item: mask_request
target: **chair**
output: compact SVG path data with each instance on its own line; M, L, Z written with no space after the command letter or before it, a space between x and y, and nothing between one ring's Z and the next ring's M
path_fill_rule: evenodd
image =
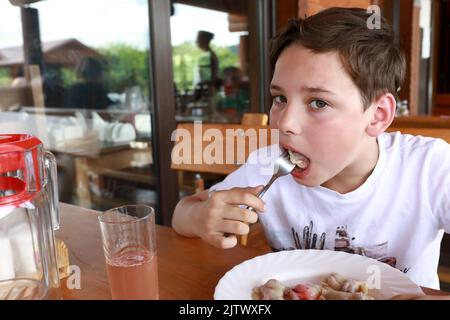
M178 125L175 137L175 143L172 153L172 159L171 168L178 171L180 189L186 189L184 178L184 173L188 172L196 174L203 173L221 175L227 175L235 170L246 161L250 153L257 149L271 144L272 138L272 132L269 127L262 125L208 124L203 124L196 127L194 123L184 123ZM256 223L251 226L248 237L252 239L251 246L255 247L260 247L267 246L262 227L260 223ZM218 150L222 154L221 163L207 163L204 158L205 152L211 151L211 144L216 144ZM232 163L227 163L227 153L233 148L234 155ZM213 142L209 139L211 135L215 136ZM203 182L196 181L197 187ZM243 151L237 156L237 150ZM192 160L190 161L181 161L183 156L185 160ZM180 150L183 146L187 150ZM193 187L190 187L190 191L193 191ZM188 137L190 141L185 141Z
M4 86L0 87L0 111L5 111L27 105L32 105L36 107L44 107L44 97L42 76L38 65L30 65L25 68L27 79L23 84L16 86Z
M248 245L247 241L248 237L252 239L249 246L257 248L263 248L267 246L267 239L265 238L265 234L262 226L259 220L257 223L250 225L250 229L249 233L247 237L241 237L241 245ZM243 125L259 125L264 126L268 125L268 115L264 113L244 113L241 123Z
M450 143L450 127L448 128L438 128L416 127L392 127L392 126L387 129L388 133L389 132L399 131L404 134L419 135L426 137L429 137L440 138L444 140L448 143Z
M389 132L399 131L405 134L418 135L430 137L440 138L450 143L450 117L422 116L410 116L406 117L401 117L395 118L393 122L387 130Z
M0 87L0 112L5 111L29 104L28 99L29 92L28 94L29 88L27 87Z
M243 125L247 125L254 126L252 125L266 126L268 123L268 115L264 113L244 113L242 119L241 124Z
M244 113L241 121L241 125L246 126L253 128L257 128L261 126L266 126L268 123L268 115L264 113ZM191 167L183 169L187 171L195 172L194 181L194 188L195 192L203 191L204 187L204 181L198 173L202 171L193 171ZM226 169L223 167L212 165L207 168L207 173L220 174L228 174L235 170L236 168L229 167ZM180 186L184 186L183 177L183 171L179 171L179 178ZM227 130L226 125L220 125L218 130ZM248 127L242 127L244 131L248 129ZM235 130L238 128L232 127L231 129ZM247 152L245 159L247 158L248 154Z
M450 129L450 116L439 116L418 115L416 116L396 117L390 127L397 128L435 128L433 129L441 128L445 128Z
M209 173L227 175L235 170L246 161L249 154L257 149L271 144L271 130L266 126L254 126L234 124L204 124L182 123L177 126L175 137L175 144L172 153L172 159L171 168L177 170L199 173ZM216 151L222 155L212 153L213 160L204 159L205 152ZM185 151L190 154L178 154L179 151ZM186 136L191 140L185 141ZM182 157L187 160L191 161L183 161ZM184 146L188 150L183 150ZM227 153L228 152L233 152L233 154ZM209 140L212 136L213 140Z

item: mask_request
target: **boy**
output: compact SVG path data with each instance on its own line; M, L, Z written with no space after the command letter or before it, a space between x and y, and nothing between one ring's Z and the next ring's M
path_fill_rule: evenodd
M270 113L271 128L279 129L279 145L307 165L306 169L296 168L290 175L279 178L261 200L255 196L260 188L250 187L266 184L270 177L261 175L254 158L267 152L261 149L250 156L247 163L213 188L216 192L204 192L182 199L175 210L173 224L175 231L187 236L198 236L218 247L229 248L237 244L236 235L247 234L249 229L246 223L253 223L259 218L257 214L237 205L246 205L256 209L271 247L275 250L296 249L320 249L337 250L360 254L383 261L404 272L419 285L439 289L437 270L441 241L444 231L450 233L450 146L442 140L384 132L394 119L397 92L405 75L405 61L394 42L394 35L383 18L379 29L368 29L366 22L370 16L364 9L331 8L305 19L291 21L285 30L275 38L271 55L274 71L270 88L273 101Z

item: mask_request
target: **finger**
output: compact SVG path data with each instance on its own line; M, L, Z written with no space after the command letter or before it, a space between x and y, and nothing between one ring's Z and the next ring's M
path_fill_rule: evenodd
M252 193L252 194L257 195L264 187L263 185L259 185L259 186L244 188L245 189L246 189Z
M240 221L232 220L224 220L219 227L218 231L224 233L239 235L245 235L249 233L249 226L246 224Z
M205 240L209 243L218 248L226 249L231 248L237 245L237 237L234 235L225 236L222 234L217 233L209 236Z
M264 212L265 208L264 201L257 197L256 195L258 188L234 188L227 191L227 193L218 194L219 197L227 196L222 200L228 204L239 205L243 205L248 206L254 209L259 212Z
M226 213L224 216L225 219L243 221L241 222L249 223L253 223L257 222L258 218L258 215L253 211L246 209L238 207L231 207Z

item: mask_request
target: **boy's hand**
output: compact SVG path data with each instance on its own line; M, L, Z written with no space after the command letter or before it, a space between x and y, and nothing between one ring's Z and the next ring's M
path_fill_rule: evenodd
M236 235L243 235L248 234L249 230L248 223L255 223L258 218L257 214L253 211L239 207L239 205L244 205L252 207L258 212L264 212L264 202L255 195L262 189L262 186L249 188L235 188L223 191L214 191L211 195L203 204L203 210L200 210L195 219L196 229L196 233L205 241L219 248L233 248L237 243L237 239Z

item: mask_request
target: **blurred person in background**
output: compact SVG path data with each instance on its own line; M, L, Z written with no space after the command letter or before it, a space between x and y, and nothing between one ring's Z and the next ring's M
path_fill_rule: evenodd
M214 37L213 33L206 31L200 30L197 34L197 38L196 42L198 47L206 53L200 57L198 64L199 71L200 81L197 85L196 100L197 100L203 96L213 96L216 89L220 82L218 75L219 71L219 62L216 53L212 49L210 45L211 42Z
M66 108L102 109L106 109L110 105L114 103L107 95L107 91L104 85L104 81L103 77L104 69L103 63L98 59L91 57L87 57L82 59L76 71L78 77L81 81L68 88L65 95L64 104Z

